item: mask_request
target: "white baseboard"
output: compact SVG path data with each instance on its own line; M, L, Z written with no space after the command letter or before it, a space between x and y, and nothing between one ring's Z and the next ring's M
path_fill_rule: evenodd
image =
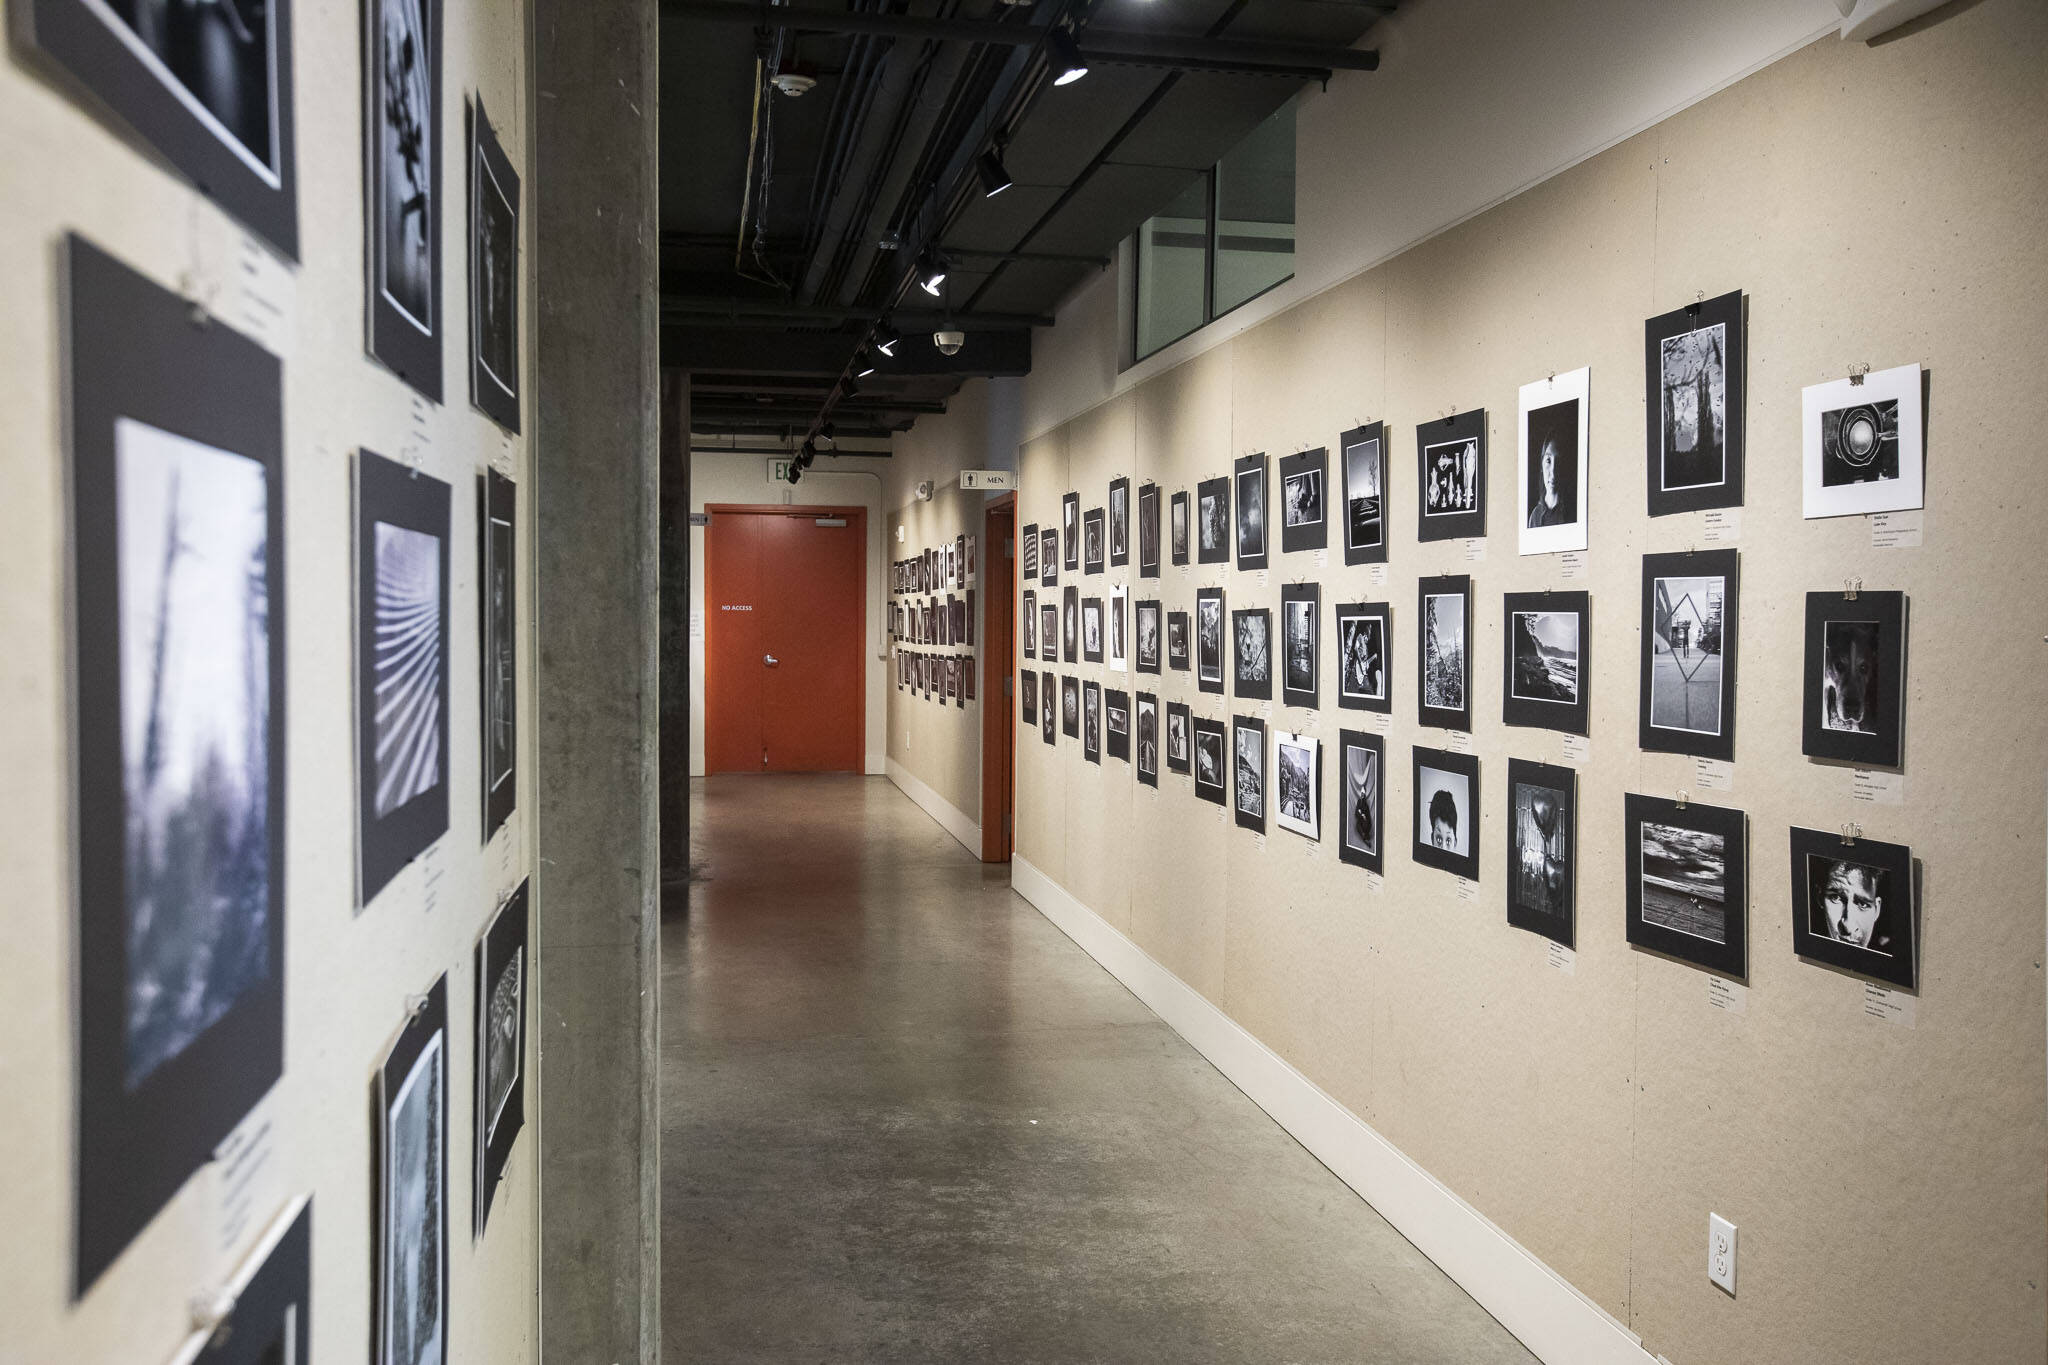
M897 761L891 758L886 761L886 775L900 790L951 834L978 860L981 856L981 831L978 822L960 811Z
M1184 982L1020 855L1012 857L1013 887L1118 979L1446 1273L1547 1365L1656 1365L1638 1337Z

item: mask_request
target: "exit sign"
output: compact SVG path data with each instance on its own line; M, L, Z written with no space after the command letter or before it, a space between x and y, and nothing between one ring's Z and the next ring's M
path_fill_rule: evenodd
M770 459L766 462L767 468L767 481L771 484L787 484L792 461L786 457L781 459Z
M1015 473L1005 470L963 470L960 475L959 487L965 490L1009 490L1015 487Z

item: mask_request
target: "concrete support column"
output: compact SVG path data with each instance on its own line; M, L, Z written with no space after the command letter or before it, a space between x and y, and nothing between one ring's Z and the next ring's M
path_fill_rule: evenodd
M690 740L690 507L690 377L685 371L663 370L661 378L661 573L660 792L661 860L664 909L673 914L686 912L690 861L689 812Z
M658 1079L659 803L658 730L659 475L657 73L657 0L533 0L535 169L529 186L537 255L535 490L538 642L535 884L540 1176L541 1359L566 1365L649 1363L659 1360L659 1130Z

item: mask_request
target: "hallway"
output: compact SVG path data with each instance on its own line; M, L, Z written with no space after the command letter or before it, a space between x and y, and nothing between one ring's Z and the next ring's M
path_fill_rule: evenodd
M1008 866L983 866L884 778L745 777L693 783L693 847L701 870L688 921L669 921L663 946L663 1356L677 1362L1458 1362L1462 1365L1534 1359L1474 1302L1008 885Z

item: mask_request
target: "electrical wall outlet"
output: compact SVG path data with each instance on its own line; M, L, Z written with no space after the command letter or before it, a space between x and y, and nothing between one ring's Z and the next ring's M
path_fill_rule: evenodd
M1736 1267L1737 1227L1716 1213L1710 1212L1708 1268L1709 1279L1732 1296L1736 1293Z

